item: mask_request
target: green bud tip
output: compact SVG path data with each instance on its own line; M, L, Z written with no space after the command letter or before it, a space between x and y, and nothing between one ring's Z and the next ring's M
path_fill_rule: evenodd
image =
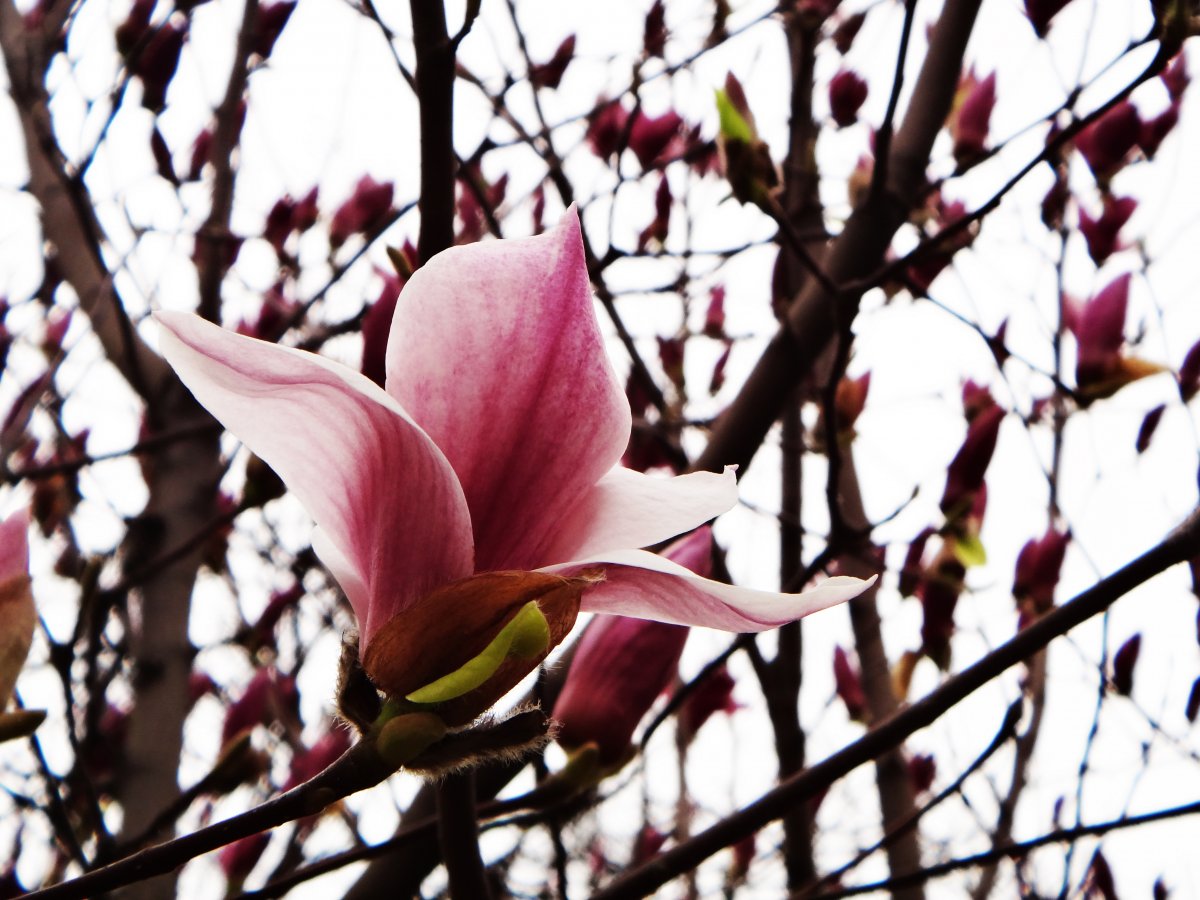
M407 695L406 699L414 703L433 704L445 702L461 696L482 685L492 677L504 661L511 656L523 659L535 659L548 649L551 639L549 624L535 601L530 601L521 608L513 619L508 622L482 652L455 671L436 680Z

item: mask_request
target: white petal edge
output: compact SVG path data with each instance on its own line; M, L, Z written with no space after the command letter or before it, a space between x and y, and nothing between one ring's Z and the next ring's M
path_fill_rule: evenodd
M582 611L587 612L622 615L698 627L708 627L731 632L755 632L771 629L856 597L874 583L875 577L866 580L845 576L834 576L799 594L781 594L734 586L702 578L683 567L655 554L639 550L625 550L599 554L589 559L544 567L541 571L570 574L590 568L604 568L606 579L590 588L583 595Z

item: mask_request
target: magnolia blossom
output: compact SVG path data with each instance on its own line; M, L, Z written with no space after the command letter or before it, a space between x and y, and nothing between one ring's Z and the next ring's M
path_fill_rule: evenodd
M199 401L281 476L315 521L314 548L346 593L358 620L362 665L376 685L392 697L405 697L477 659L531 602L544 617L549 634L541 647L516 646L477 688L438 707L447 720L467 720L491 704L537 664L569 631L580 609L739 632L765 630L855 596L867 583L848 577L832 578L799 596L764 593L710 581L642 548L678 535L728 510L738 499L733 471L656 478L617 466L632 428L629 405L604 350L590 290L577 217L572 210L558 227L543 236L454 247L435 257L414 274L398 300L386 353L386 391L358 372L323 357L241 336L184 313L159 313L161 350Z

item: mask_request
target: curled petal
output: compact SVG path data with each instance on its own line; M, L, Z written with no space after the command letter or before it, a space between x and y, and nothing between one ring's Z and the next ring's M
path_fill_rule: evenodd
M605 352L594 310L577 216L571 211L555 229L534 238L458 246L439 254L417 271L400 296L388 345L387 389L443 450L461 481L475 529L476 564L479 571L530 568L545 561L544 548L555 540L560 512L576 503L618 461L629 439L630 410Z
M605 580L590 587L583 595L582 611L629 616L677 624L708 627L733 632L756 632L770 629L855 597L873 583L874 578L865 580L844 576L828 578L812 589L799 594L780 594L733 586L701 578L687 569L660 556L640 550L605 552L587 560L547 567L543 570L566 574L603 567Z
M319 528L313 545L344 589L358 618L364 652L376 631L394 615L439 586L473 572L470 521L462 491L444 455L391 397L361 374L315 355L242 337L189 314L159 313L161 351L200 403L278 473L309 512Z
M732 466L720 475L704 471L670 478L655 477L617 466L609 472L576 504L559 521L556 535L540 562L584 559L610 550L651 546L690 530L730 509L737 501L737 487Z

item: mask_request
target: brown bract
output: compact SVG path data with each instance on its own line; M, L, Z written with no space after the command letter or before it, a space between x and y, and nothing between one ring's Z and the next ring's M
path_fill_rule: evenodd
M440 587L382 626L371 642L362 660L364 669L378 687L396 700L454 671L484 651L501 630L527 602L536 601L549 626L550 640L542 653L532 658L508 657L484 684L462 696L438 705L435 711L451 726L467 723L493 704L544 659L551 649L565 638L575 623L584 589L602 579L602 574L587 574L571 577L525 571L499 571L468 577Z

